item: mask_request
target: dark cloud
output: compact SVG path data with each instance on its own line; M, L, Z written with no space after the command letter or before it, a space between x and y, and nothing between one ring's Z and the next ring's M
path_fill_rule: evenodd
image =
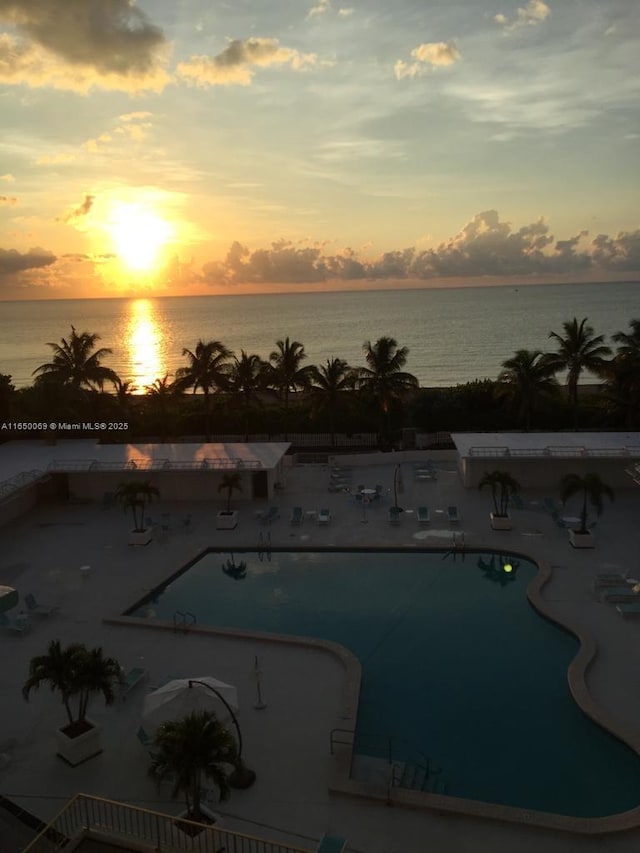
M38 247L31 249L24 253L21 253L14 249L6 250L0 248L0 275L20 273L32 269L38 269L50 266L58 259L52 252Z
M93 85L103 85L108 88L132 91L151 88L159 89L168 82L164 69L168 45L165 35L131 0L0 0L0 20L14 27L18 38L5 34L0 37L0 79L10 83L27 83L33 86L48 86L85 91Z
M386 252L376 260L360 258L351 248L334 255L326 255L318 244L301 246L288 241L273 243L271 248L252 251L237 241L233 243L224 261L205 264L201 280L208 283L312 283L331 280L386 279L430 280L438 278L522 276L548 276L601 270L606 272L640 271L640 231L619 233L616 237L600 235L590 242L586 230L565 240L556 240L543 218L513 231L510 223L501 221L496 210L487 210L478 214L455 236L432 249L422 250L412 247Z
M84 201L76 208L64 217L64 223L72 223L82 218L88 214L92 208L95 197L94 195L86 195Z

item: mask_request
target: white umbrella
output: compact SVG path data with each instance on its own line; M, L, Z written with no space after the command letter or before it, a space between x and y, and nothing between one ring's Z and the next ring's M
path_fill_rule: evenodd
M144 727L147 732L152 732L164 722L182 717L193 711L213 711L220 720L228 718L228 711L224 703L225 701L236 713L238 709L237 689L208 675L191 679L175 679L148 694L144 701L142 718Z

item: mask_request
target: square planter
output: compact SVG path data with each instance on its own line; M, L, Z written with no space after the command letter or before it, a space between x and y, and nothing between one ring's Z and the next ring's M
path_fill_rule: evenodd
M152 532L152 528L146 528L145 530L139 531L132 530L129 535L129 545L134 546L143 546L149 544L152 540L153 537Z
M595 538L592 532L590 531L585 532L585 533L573 530L569 530L569 538L571 545L575 548L595 548Z
M73 738L68 736L62 728L57 730L56 734L57 744L57 754L71 766L77 766L102 752L101 737L101 728L87 720L91 726L89 730Z
M505 516L498 516L493 513L490 513L490 521L492 529L497 530L512 530L512 524L511 519L509 515Z
M219 511L216 516L216 529L221 530L228 530L233 529L237 526L238 512L236 511Z

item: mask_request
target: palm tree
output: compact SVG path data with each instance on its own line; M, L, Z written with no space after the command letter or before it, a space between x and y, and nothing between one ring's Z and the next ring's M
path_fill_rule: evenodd
M175 383L169 379L169 374L167 373L161 378L156 378L153 383L145 386L145 392L150 398L153 403L153 407L157 414L160 425L160 431L162 444L166 441L170 415L169 410L169 404L177 395L177 391Z
M374 344L366 340L363 345L367 367L359 368L357 372L357 386L376 399L381 413L380 437L389 440L390 436L389 420L392 401L401 399L420 387L416 376L401 370L407 363L409 351L407 347L399 347L395 339L383 335Z
M230 513L230 505L232 492L235 490L242 491L242 478L240 472L235 471L224 472L218 487L218 493L227 489L227 507L226 512Z
M354 387L356 377L354 371L345 360L338 358L327 359L327 363L313 368L312 377L312 399L314 407L318 410L325 409L328 413L331 438L331 447L335 446L334 415L341 401L345 399L345 393Z
M588 533L587 522L587 514L588 502L593 506L598 517L603 513L603 497L607 497L613 502L615 498L613 490L605 484L597 473L588 473L583 477L577 474L568 474L561 480L561 501L565 501L576 494L581 494L583 498L583 503L580 516L580 528L577 532L583 534Z
M498 517L507 517L510 497L518 492L521 486L508 472L495 470L491 472L486 472L479 482L478 487L481 491L486 485L491 487L494 506L494 514Z
M205 426L206 440L209 441L211 416L210 405L210 396L212 391L227 389L230 370L229 358L233 355L231 351L219 341L212 341L206 342L200 340L193 352L187 348L183 349L183 356L186 356L189 362L187 366L179 368L176 374L176 390L181 391L192 387L194 395L201 388L205 399Z
M555 370L548 357L539 350L519 349L514 356L502 363L503 370L498 377L499 384L497 391L500 395L509 397L524 422L524 427L527 432L531 428L532 416L540 401L545 397L550 395L557 387L557 383L553 377Z
M119 378L115 372L101 364L102 359L113 352L108 348L95 349L96 343L100 338L99 334L91 334L87 332L78 333L72 324L69 339L62 338L60 344L50 342L46 345L52 348L54 354L52 361L41 365L33 371L38 381L54 381L64 385L70 385L78 389L101 390L107 381L117 384Z
M134 532L142 532L145 530L144 517L145 508L155 497L159 497L159 490L148 481L120 483L114 495L116 501L122 504L124 511L131 510L134 524Z
M242 348L240 358L235 357L229 377L229 387L232 397L240 401L244 415L244 423L245 441L248 441L249 431L249 418L251 406L254 402L260 402L259 392L264 388L267 380L267 373L268 365L256 354L248 354Z
M619 344L616 353L618 356L635 358L640 356L640 319L633 319L628 322L631 328L631 332L627 333L620 331L616 333L612 336L613 341Z
M619 352L608 362L603 372L605 378L603 396L605 407L616 420L616 425L621 425L627 429L633 430L640 420L640 352L634 353L632 349L627 352Z
M112 658L105 658L101 648L87 649L83 643L73 643L62 649L59 639L49 643L46 654L32 658L29 667L29 676L23 687L23 697L28 702L31 691L47 683L53 692L59 692L68 717L67 735L79 734L88 728L86 717L89 700L93 694L101 693L107 705L112 704L115 698L114 687L121 680L122 670L118 662ZM75 714L70 701L77 697L77 709Z
M577 408L578 404L577 391L580 374L585 370L598 374L601 373L606 363L605 356L611 355L611 349L605 345L603 335L595 336L593 327L587 324L588 317L583 318L579 324L575 316L572 321L563 322L564 337L554 331L549 334L549 338L555 338L558 343L558 351L548 355L548 362L553 365L555 371L560 370L567 370L567 385L569 393L569 397L574 413L574 425L577 425Z
M313 375L313 366L302 367L300 363L307 358L303 344L297 341L290 341L289 336L284 339L276 341L276 350L272 351L269 357L271 364L269 372L269 382L276 390L284 406L285 440L288 433L288 417L290 393L299 390L305 390L310 386Z
M235 740L229 732L217 719L213 712L201 711L191 713L182 718L164 723L156 733L150 774L158 783L171 777L174 781L172 796L184 794L189 817L197 821L203 818L201 807L203 778L212 780L218 789L220 801L229 798L230 790L226 765L237 765L237 749Z

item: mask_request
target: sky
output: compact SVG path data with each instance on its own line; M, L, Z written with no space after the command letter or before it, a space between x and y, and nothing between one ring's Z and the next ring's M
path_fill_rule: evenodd
M637 0L268 0L0 0L0 299L22 299L250 292L571 281L640 280L640 13Z

